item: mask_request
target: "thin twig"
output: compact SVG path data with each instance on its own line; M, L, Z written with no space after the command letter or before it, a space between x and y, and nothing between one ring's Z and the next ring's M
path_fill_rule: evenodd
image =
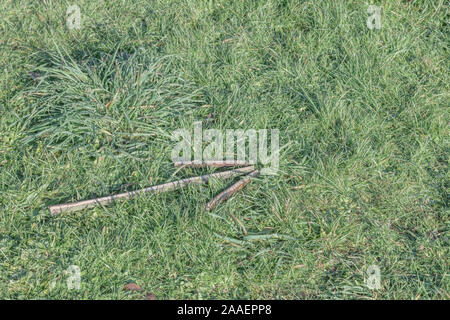
M210 178L225 178L244 173L252 172L254 169L253 165L248 167L240 168L227 171L221 172L200 176L183 179L134 191L88 200L73 203L69 203L51 206L48 208L53 215L64 212L72 212L100 205L106 205L121 199L130 199L141 193L159 193L177 189L195 183L199 184L207 182Z
M230 161L226 160L227 161L206 161L202 162L190 161L182 161L174 162L174 166L177 167L199 168L210 167L217 167L215 168L224 167L237 167L250 166L251 164L247 162L243 161L239 161L231 160Z
M254 170L247 175L243 178L219 194L207 203L206 208L207 211L211 210L216 206L246 186L251 180L251 178L256 176L260 173L259 172L258 170Z

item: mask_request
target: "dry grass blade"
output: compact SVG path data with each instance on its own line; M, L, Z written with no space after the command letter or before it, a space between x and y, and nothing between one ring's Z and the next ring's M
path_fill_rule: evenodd
M230 211L229 213L234 220L240 225L243 231L244 235L247 235L247 231L244 224L232 213Z
M119 194L83 201L52 206L49 207L51 214L55 215L64 212L71 212L102 205L107 205L117 200L126 199L130 199L141 193L159 193L173 190L187 186L187 185L196 183L199 184L207 182L210 178L227 178L239 174L251 172L255 169L252 165L248 167L240 168L206 175L183 179L135 191L127 192Z
M206 208L208 211L213 209L216 206L243 188L250 182L252 177L256 177L259 173L258 169L251 172L246 176L222 192L220 193L210 201L207 203Z

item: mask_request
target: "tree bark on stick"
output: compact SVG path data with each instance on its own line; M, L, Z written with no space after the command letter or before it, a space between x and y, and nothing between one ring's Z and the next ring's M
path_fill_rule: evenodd
M230 197L237 192L243 188L250 182L252 177L255 177L260 174L258 170L254 170L237 182L222 192L220 193L210 201L208 202L206 206L206 210L210 211L211 210L216 206Z
M71 203L49 206L50 213L54 215L65 212L72 212L101 205L106 205L118 200L134 198L136 195L144 193L159 193L173 190L181 188L191 184L200 184L205 183L212 178L228 178L237 175L250 172L254 170L254 166L247 166L249 167L240 168L206 175L188 178L175 181L138 190L94 199Z

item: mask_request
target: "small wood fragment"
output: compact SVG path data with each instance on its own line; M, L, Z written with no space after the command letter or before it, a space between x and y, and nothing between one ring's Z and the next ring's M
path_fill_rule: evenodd
M206 210L210 211L211 210L216 206L233 195L234 194L243 188L250 182L252 177L255 177L260 174L258 170L254 170L247 175L243 178L219 194L207 203L206 208Z
M155 294L151 292L147 292L144 298L144 300L156 300L156 298Z
M134 283L129 283L124 286L125 291L126 290L133 291L141 291L142 289L138 284Z
M237 175L254 171L254 166L249 166L247 167L241 168L200 176L183 179L134 191L127 192L119 194L77 202L50 206L49 208L50 212L54 215L65 212L72 212L101 205L107 205L117 200L130 199L134 198L136 195L144 193L159 193L173 190L181 188L191 184L200 184L205 183L212 178L228 178Z

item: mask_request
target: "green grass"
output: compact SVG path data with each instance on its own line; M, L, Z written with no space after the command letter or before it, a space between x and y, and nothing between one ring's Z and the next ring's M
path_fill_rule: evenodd
M449 100L448 5L446 1L233 1L76 1L81 9L81 30L67 30L64 16L70 1L3 1L0 9L0 299L134 299L143 296L123 289L131 280L160 299L238 299L449 299ZM277 176L262 176L209 214L204 208L205 203L232 181L219 181L164 194L140 197L108 207L57 216L48 214L49 205L130 190L211 171L191 169L173 175L171 133L178 128L190 128L201 119L206 129L280 129L280 170ZM369 30L366 25L368 4L383 6L381 30ZM371 290L363 283L368 266L376 264L381 269L381 290ZM65 270L72 264L81 268L81 290L67 290ZM229 212L245 225L247 236Z

